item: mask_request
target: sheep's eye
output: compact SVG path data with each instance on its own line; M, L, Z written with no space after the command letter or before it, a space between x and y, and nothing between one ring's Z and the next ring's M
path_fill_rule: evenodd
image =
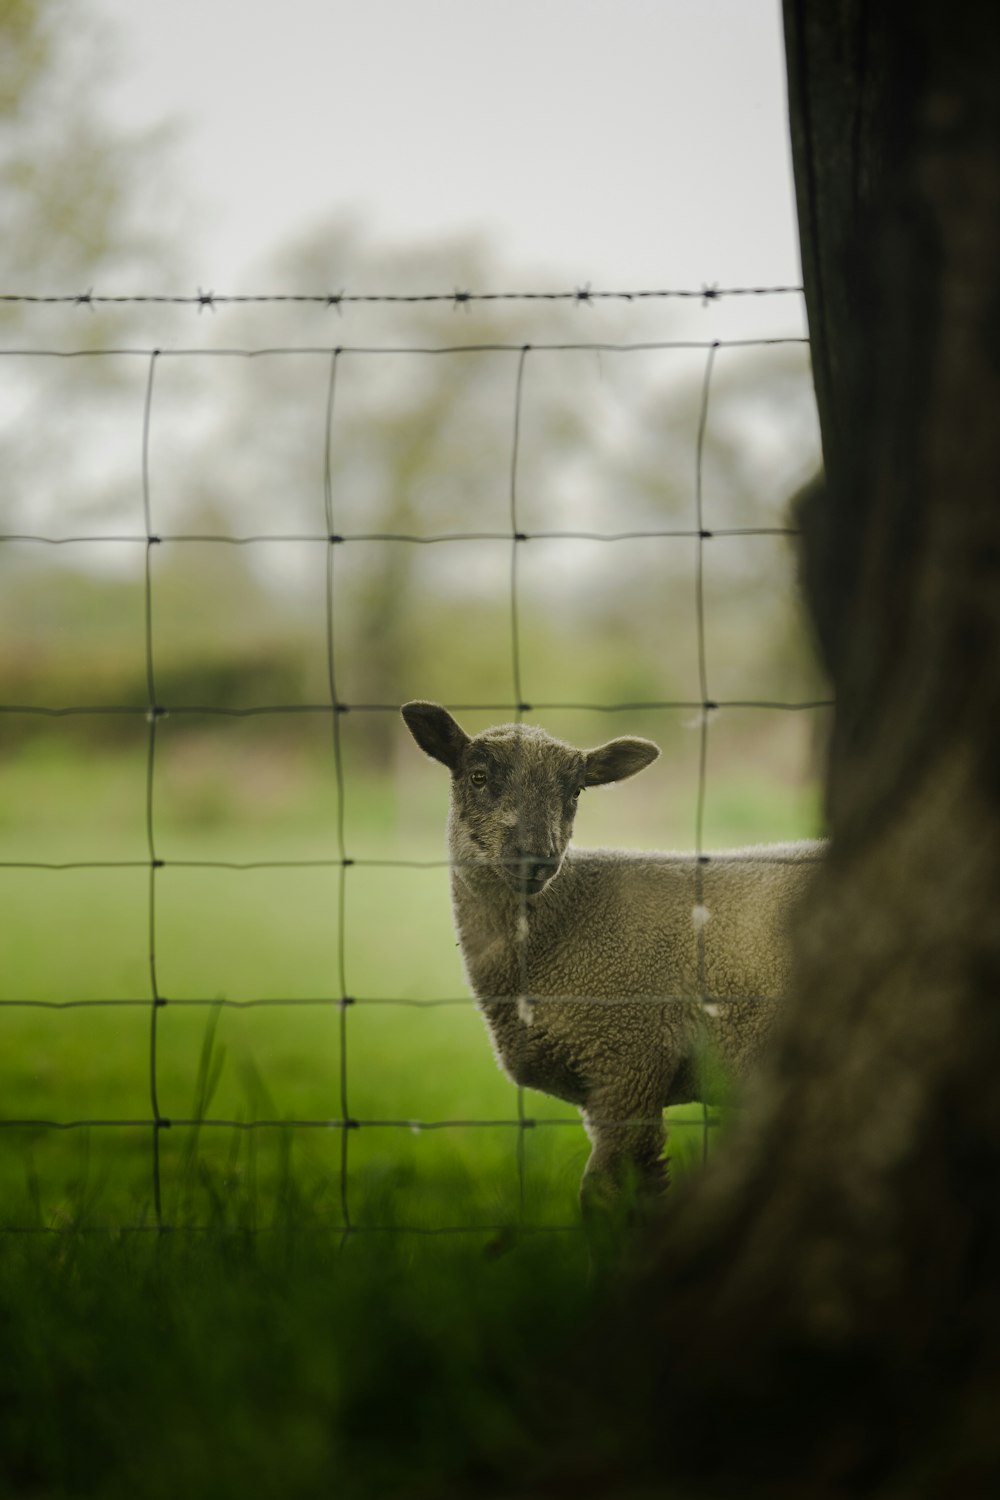
M573 792L574 799L579 799L580 796L583 789L583 787L576 787Z
M481 770L475 770L470 773L470 781L473 786L480 788L485 786L487 782L487 776L485 772Z

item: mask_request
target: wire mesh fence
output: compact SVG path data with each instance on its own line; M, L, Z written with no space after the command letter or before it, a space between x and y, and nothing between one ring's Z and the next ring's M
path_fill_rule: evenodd
M179 1135L329 1132L336 1141L336 1211L329 1223L342 1234L411 1230L428 1233L574 1230L577 1224L534 1218L528 1204L528 1135L580 1126L577 1114L536 1108L536 1098L511 1085L509 1112L483 1117L381 1117L355 1106L358 1073L356 1017L399 1007L426 1015L439 1008L472 1009L468 994L360 993L350 970L351 888L364 872L447 872L448 860L372 855L359 846L349 818L357 761L345 747L346 725L398 715L399 700L347 688L342 596L352 585L352 557L371 547L433 552L500 547L506 554L502 580L507 692L448 701L451 711L515 720L570 711L602 716L681 715L697 738L696 777L689 817L691 864L695 913L703 909L710 738L719 714L811 715L830 707L823 694L794 698L716 692L707 645L706 556L721 541L787 540L794 533L786 523L709 525L705 502L705 457L720 352L805 345L802 338L487 341L310 345L30 347L0 350L0 364L125 362L143 371L138 429L141 526L13 527L0 534L0 561L15 566L25 549L83 548L86 553L141 556L142 691L126 700L102 699L94 686L76 702L1 701L0 730L19 724L122 721L142 738L143 775L128 791L142 806L142 849L122 859L97 848L71 858L2 857L0 873L54 883L74 872L93 879L134 871L142 881L143 994L11 993L0 996L0 1015L105 1011L116 1017L135 1014L145 1025L145 1100L142 1109L59 1114L59 1078L51 1079L52 1109L30 1115L0 1106L0 1146L16 1152L48 1133L146 1135L148 1212L139 1211L127 1227L157 1231L175 1224L164 1189L166 1142ZM586 526L533 524L526 511L523 469L529 374L537 364L571 356L633 358L681 352L702 362L688 472L687 515L616 527L612 516ZM338 416L344 389L360 366L400 361L468 362L486 355L506 367L506 396L490 461L502 473L506 522L425 528L418 506L406 528L357 526L344 503ZM305 527L168 526L157 505L158 468L154 440L165 368L205 371L230 363L276 367L290 359L306 363L322 401L312 465L322 496L321 524ZM532 648L525 632L522 567L528 549L541 543L592 543L612 555L618 544L682 543L690 548L692 616L696 659L695 691L681 697L616 696L593 700L532 693ZM263 552L278 545L304 549L322 559L320 694L246 703L178 695L161 668L158 558L165 548ZM161 781L165 730L183 720L194 723L266 721L317 726L325 736L334 785L330 851L321 856L277 858L172 857L162 837ZM165 882L213 871L249 877L255 872L280 872L320 882L330 904L329 983L322 993L229 993L225 984L184 993L163 981ZM313 1010L335 1019L332 1057L310 1056L304 1065L326 1079L335 1068L335 1109L307 1114L262 1108L240 1113L211 1109L211 1056L203 1051L195 1109L187 1113L163 1107L164 1017L191 1008L219 1012ZM379 1221L359 1201L356 1166L358 1143L375 1135L383 1142L453 1130L513 1136L516 1188L500 1216L476 1224ZM213 292L172 299L93 296L0 299L76 307L168 302L202 312L234 304L295 302L341 311L355 301L470 303L540 299L578 305L599 301L795 294L798 288L702 288L698 291L453 294L353 298L346 293L278 298L217 297ZM677 1128L697 1130L705 1153L718 1117L705 1108ZM704 924L696 921L699 999L707 1003ZM62 942L58 890L37 900L51 914L51 942ZM0 1214L6 1229L51 1228L51 1222L14 1222ZM545 505L532 495L531 517L545 521ZM386 902L385 944L393 942L390 904ZM655 632L655 621L641 620L633 628ZM443 451L430 460L444 469L449 461ZM394 1146L380 1144L379 1155L392 1159Z

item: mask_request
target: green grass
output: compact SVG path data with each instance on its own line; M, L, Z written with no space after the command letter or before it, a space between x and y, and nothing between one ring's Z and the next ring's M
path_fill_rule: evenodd
M155 854L169 863L155 874L152 932L158 992L169 1001L155 1015L156 1094L160 1115L172 1121L338 1121L343 1117L384 1123L351 1130L287 1122L281 1131L178 1123L158 1133L162 1210L171 1222L210 1219L227 1193L252 1178L261 1190L255 1212L266 1221L274 1182L290 1166L314 1213L340 1223L345 1193L352 1224L476 1225L514 1222L519 1214L517 1094L495 1065L485 1030L468 994L452 931L443 854L444 780L419 763L404 781L367 779L349 767L343 820L348 851L360 861L345 872L343 931L339 919L340 868L195 868L174 861L324 860L338 854L336 781L318 741L261 737L252 744L216 733L160 744L154 793ZM133 751L94 755L32 741L4 763L0 807L0 859L69 863L92 858L136 863L103 869L0 869L0 1001L46 1001L46 1008L0 1004L0 1119L56 1122L66 1129L28 1124L0 1129L0 1223L149 1223L154 1213L151 1054L150 878L146 830L145 733ZM533 1223L575 1223L577 1187L588 1147L573 1110L542 1095L527 1094L524 1111L544 1124L523 1134L527 1212ZM813 815L807 796L794 800L758 773L730 770L713 789L734 841L809 832ZM580 842L650 841L651 806L641 793L593 798L581 816ZM670 1149L677 1167L701 1155L700 1110L680 1112ZM664 841L683 829L691 810L671 808ZM398 858L427 862L418 869L364 863ZM340 1009L341 977L354 1004Z
M485 1465L519 1475L536 1460L524 1404L513 1397L540 1353L575 1339L592 1303L585 1253L578 1237L524 1240L512 1255L474 1255L452 1241L392 1241L387 1235L341 1245L294 1208L288 1208L276 1233L99 1237L78 1232L35 1239L0 1235L0 1494L56 1497L83 1494L109 1500L166 1500L177 1495L206 1500L393 1496L414 1500L479 1492L476 1476Z
M164 1233L155 1232L151 1079L150 877L146 837L145 726L130 753L27 743L0 765L0 861L134 860L112 870L0 868L0 1000L44 1000L46 1008L0 1004L0 1119L59 1123L0 1126L0 1494L5 1496L203 1497L439 1499L480 1492L485 1473L515 1475L514 1494L539 1462L530 1410L523 1385L537 1354L576 1347L595 1297L583 1237L575 1232L513 1233L510 1225L577 1226L577 1187L589 1147L572 1110L540 1095L524 1096L528 1117L569 1123L517 1130L517 1093L499 1072L464 981L451 927L443 854L444 780L418 758L397 778L369 780L348 765L344 836L354 859L427 861L420 869L358 864L345 871L345 927L339 928L339 869L197 869L173 861L323 860L337 855L336 779L321 747L264 736L250 749L234 734L159 745L153 809L158 870L152 923L158 989L170 1002L156 1012L156 1088L160 1113L175 1122L157 1133ZM707 836L716 843L810 833L815 817L808 789L790 792L737 755L715 769ZM636 780L581 810L579 842L690 844L691 788L658 807ZM671 1111L674 1175L701 1160L701 1111ZM296 1122L341 1120L343 1063L350 1117L371 1123L352 1129ZM280 1006L217 1005L280 997ZM341 970L354 1004L341 1011Z

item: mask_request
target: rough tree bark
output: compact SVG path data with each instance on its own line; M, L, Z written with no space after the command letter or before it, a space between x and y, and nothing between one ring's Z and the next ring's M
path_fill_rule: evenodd
M587 1354L594 1379L582 1396L576 1369L566 1389L553 1467L538 1491L551 1495L774 1494L986 1495L1000 1480L1000 340L1000 8L964 1L785 0L790 109L809 313L827 478L803 505L807 591L838 702L827 776L831 855L800 933L797 982L770 1068L737 1135L691 1191L677 1197L650 1266L626 1286Z

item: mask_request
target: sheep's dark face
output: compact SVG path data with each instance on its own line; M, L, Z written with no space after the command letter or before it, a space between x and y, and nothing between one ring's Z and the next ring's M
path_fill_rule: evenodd
M526 899L538 896L558 873L570 841L578 798L583 788L617 781L636 773L658 756L659 750L650 740L619 738L590 751L580 751L532 725L500 725L471 738L441 705L417 701L403 705L402 714L418 745L452 772L452 795L449 827L451 852L458 874L468 881L485 874Z
M501 726L469 740L453 772L451 823L452 847L456 857L478 868L485 865L497 879L517 893L529 897L537 896L558 872L571 837L578 798L586 783L586 755L552 738L534 726Z

